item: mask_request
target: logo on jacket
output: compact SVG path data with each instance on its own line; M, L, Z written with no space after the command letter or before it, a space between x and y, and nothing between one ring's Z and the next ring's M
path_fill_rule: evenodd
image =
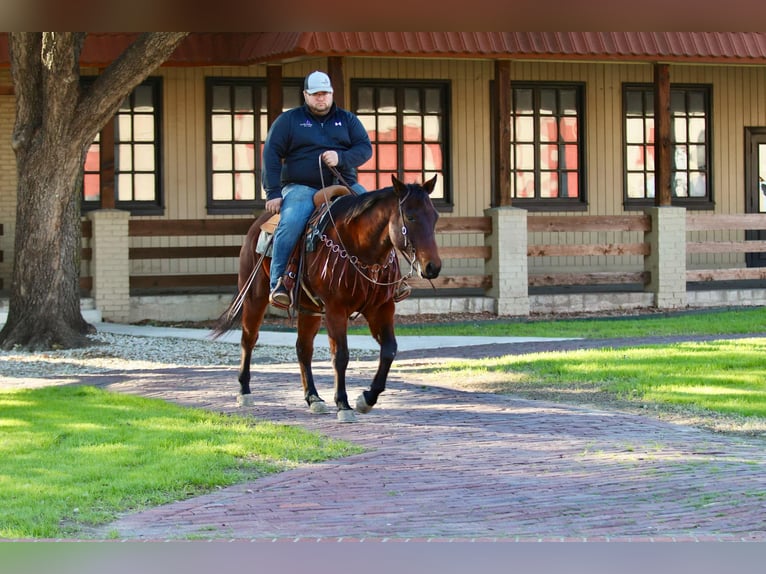
M338 126L342 126L342 122L341 121L337 121L333 124L337 127Z
M300 125L300 127L304 127L308 128L312 127L312 124L310 120L306 120L298 125Z

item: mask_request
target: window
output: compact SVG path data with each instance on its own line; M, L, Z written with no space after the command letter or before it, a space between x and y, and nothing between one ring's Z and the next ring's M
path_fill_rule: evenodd
M207 204L209 213L240 213L263 207L266 200L261 181L262 150L268 130L267 103L267 93L265 80L260 78L207 78L207 159L208 167ZM283 84L283 110L303 105L302 80L286 80Z
M670 91L671 103L671 155L672 159L671 192L673 204L688 207L710 206L712 199L710 185L710 88L706 86L692 86L672 85ZM626 207L642 207L653 204L655 195L654 118L654 93L652 85L624 85L623 90L624 118L624 129L625 201Z
M162 78L149 78L140 85L123 101L111 124L114 135L114 190L116 207L136 213L148 214L161 213L162 205L161 124ZM102 174L100 169L101 157L101 134L99 134L89 148L84 165L83 196L82 206L85 211L101 207ZM85 84L92 82L94 78L83 78Z
M450 196L448 134L449 102L449 83L441 81L379 81L357 80L351 82L352 100L352 109L366 129L373 147L373 157L358 169L358 181L368 190L379 189L391 185L391 175L395 175L404 182L423 182L438 174L437 184L431 196L437 206L451 203Z
M511 195L514 204L533 210L583 209L585 205L585 191L583 163L583 84L522 83L513 81L510 126L511 139L510 178Z

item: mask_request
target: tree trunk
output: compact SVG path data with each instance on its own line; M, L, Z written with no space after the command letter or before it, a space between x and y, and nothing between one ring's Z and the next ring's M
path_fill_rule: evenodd
M9 33L9 44L16 102L16 117L12 145L16 154L18 185L14 262L7 321L0 334L0 347L8 349L18 346L31 350L79 347L89 343L86 335L95 330L81 317L79 285L81 242L80 188L85 152L97 133L116 112L123 99L171 54L187 33L144 33L105 70L88 90L80 92L79 57L85 38L85 33Z

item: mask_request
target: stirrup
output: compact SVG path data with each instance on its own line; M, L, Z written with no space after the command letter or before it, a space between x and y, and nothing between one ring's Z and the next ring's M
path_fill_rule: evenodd
M402 301L411 295L412 289L405 281L401 281L397 286L394 292L393 299L395 303L401 302Z
M291 296L284 284L282 276L280 277L275 287L271 292L269 296L269 302L274 306L280 309L287 310L291 307Z

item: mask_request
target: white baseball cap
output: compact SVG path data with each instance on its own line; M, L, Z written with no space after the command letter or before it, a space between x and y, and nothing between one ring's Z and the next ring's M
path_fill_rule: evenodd
M328 75L320 71L314 71L305 78L304 89L308 94L314 94L320 92L324 92L333 93L331 81Z

